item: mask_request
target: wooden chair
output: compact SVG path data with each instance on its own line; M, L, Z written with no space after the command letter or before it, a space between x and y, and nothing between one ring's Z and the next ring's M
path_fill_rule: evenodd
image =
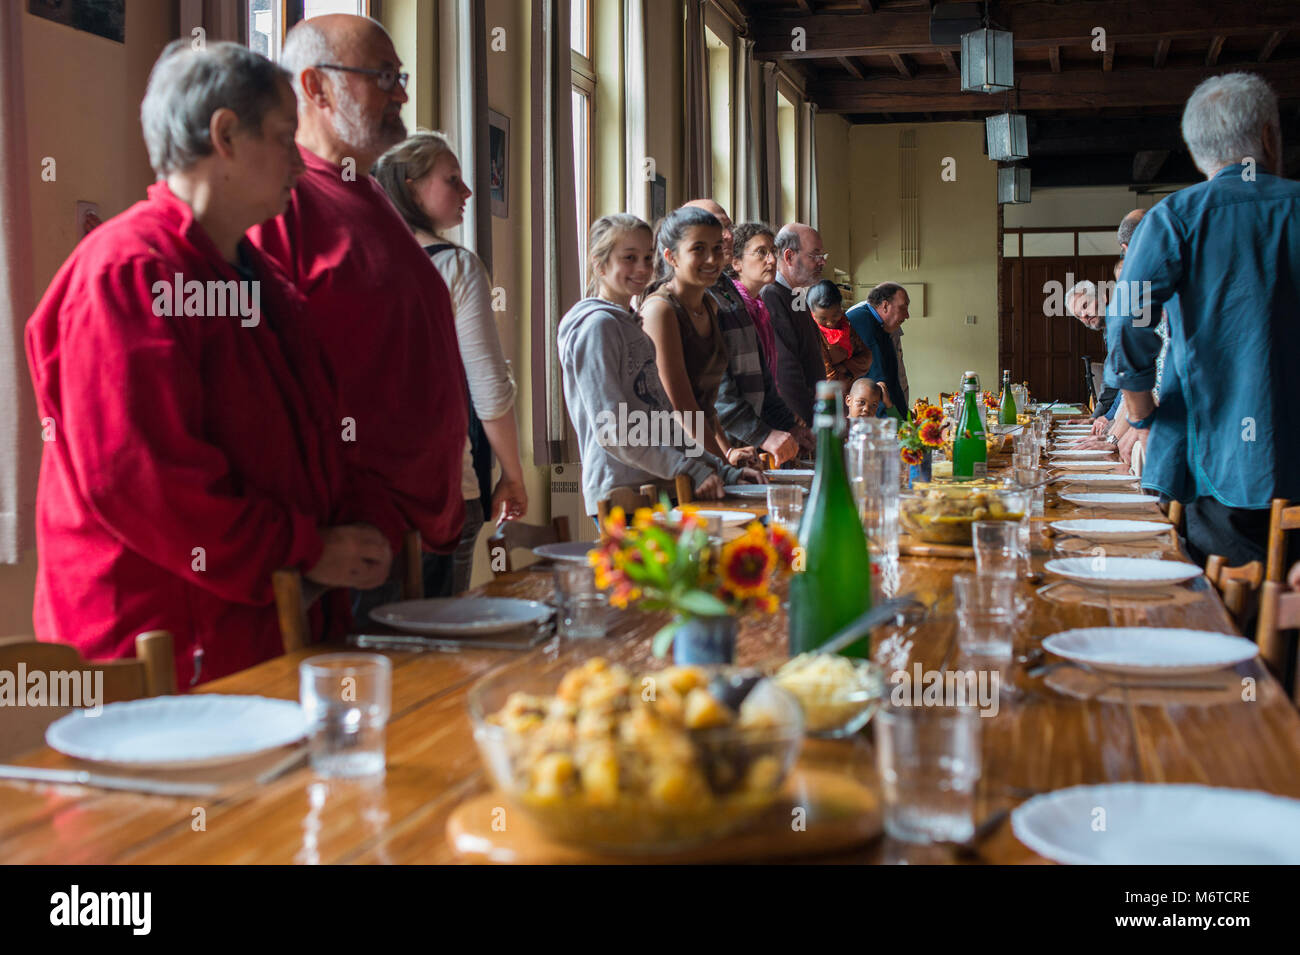
M549 525L536 525L515 521L506 521L487 540L489 561L494 577L513 570L510 553L516 549L531 549L545 544L567 542L572 540L568 518L563 515L553 519ZM497 571L498 563L502 564L503 570Z
M627 486L613 488L608 497L598 502L598 511L597 516L603 540L605 522L610 512L616 507L622 508L629 515L639 508L653 507L659 497L659 488L651 482L634 489ZM689 504L693 502L693 487L690 477L684 474L678 474L674 480L675 492L678 504Z
M1219 592L1224 604L1240 630L1244 633L1250 609L1251 596L1259 590L1264 580L1264 564L1259 561L1253 561L1238 567L1226 567L1226 558L1220 555L1213 555L1208 558L1205 570L1206 576Z
M273 573L272 582L283 647L286 653L305 648L311 641L307 612L310 607L327 589L309 581L305 583L300 572L292 569L281 569ZM402 584L402 598L407 600L422 599L423 593L422 542L418 530L409 529L404 533L402 553L398 558Z
M173 637L169 631L155 630L139 634L135 640L137 658L106 661L85 661L73 646L40 642L31 637L21 636L0 639L0 670L16 674L21 663L26 672L79 671L102 675L102 695L98 702L104 704L176 693ZM4 719L0 719L0 760L34 749L43 741L46 728L56 719L72 711L74 706L39 706L5 707ZM15 686L20 693L25 688Z
M1296 653L1297 660L1290 673L1284 672L1287 668L1287 645L1296 641L1296 631L1300 631L1300 591L1286 591L1285 583L1265 579L1261 593L1259 620L1256 633L1261 655L1269 666L1279 677L1296 705L1300 707L1300 652ZM1289 640L1284 634L1291 633Z

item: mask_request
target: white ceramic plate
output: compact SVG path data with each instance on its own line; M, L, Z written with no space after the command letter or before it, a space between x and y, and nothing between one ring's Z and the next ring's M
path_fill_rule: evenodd
M1257 656L1258 648L1254 642L1236 635L1190 629L1134 627L1100 627L1069 630L1044 638L1044 650L1094 669L1112 673L1163 676L1178 676L1208 673L1235 666Z
M724 491L727 496L749 499L757 499L766 500L767 494L767 485L744 484L746 485L729 485L724 487ZM807 489L800 487L801 492L807 493Z
M1054 450L1049 453L1051 458L1056 459L1073 459L1080 460L1105 458L1115 453L1110 450L1095 449L1091 450Z
M1053 460L1049 463L1051 468L1061 470L1094 473L1111 473L1113 468L1128 467L1120 460ZM1077 476L1071 475L1069 479L1074 480Z
M777 483L811 480L815 475L815 469L778 469L774 470L768 470L764 472L770 483Z
M436 598L395 602L370 610L372 620L404 631L419 634L491 634L505 632L546 620L552 612L551 608L537 601L494 597L463 598Z
M743 524L759 520L757 516L748 512L735 510L720 509L694 508L694 513L705 519L720 518L724 526ZM674 509L673 513L679 514L680 510Z
M1081 506L1115 509L1131 509L1145 507L1159 504L1159 496L1133 493L1077 493L1073 494L1060 494L1062 499Z
M1046 571L1084 585L1112 589L1149 589L1180 584L1202 575L1201 568L1188 562L1143 558L1090 556L1086 557L1051 559L1044 564Z
M1065 483L1099 483L1122 484L1133 484L1138 482L1139 478L1132 474L1084 472L1062 476L1061 481Z
M587 563L589 551L599 546L598 542L584 541L573 541L542 545L533 549L533 553L540 558L564 562Z
M1010 814L1015 837L1032 850L1054 861L1071 864L1300 864L1300 801L1260 792L1185 784L1116 783L1071 787L1031 798ZM1105 810L1105 829L1096 827L1097 808Z
M46 742L53 748L74 758L142 769L173 769L210 766L242 760L296 742L306 734L306 720L298 702L254 696L207 694L157 697L105 705L96 717L81 709L57 720L46 729Z
M1051 522L1051 527L1058 532L1100 542L1119 542L1145 539L1167 532L1172 525L1153 521L1104 519L1075 519Z

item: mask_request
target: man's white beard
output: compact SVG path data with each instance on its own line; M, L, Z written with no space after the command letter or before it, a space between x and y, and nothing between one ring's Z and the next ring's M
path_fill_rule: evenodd
M336 109L332 116L332 125L337 136L351 147L359 152L377 155L401 140L402 135L386 131L382 115L379 122L368 122L357 102L349 97L342 96L338 98Z

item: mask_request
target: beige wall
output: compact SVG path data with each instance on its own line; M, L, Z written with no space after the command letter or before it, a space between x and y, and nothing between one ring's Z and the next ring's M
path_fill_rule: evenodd
M1031 203L1009 205L1005 207L1004 224L1005 228L1022 227L1090 227L1099 226L1117 228L1122 217L1135 208L1150 209L1157 196L1139 195L1122 186L1101 186L1037 189L1031 189Z
M853 126L848 133L847 175L823 175L819 167L820 210L824 221L838 204L848 208L855 300L864 300L871 285L891 279L905 285L925 284L925 315L914 304L911 318L904 328L903 346L912 400L926 396L935 402L940 391L953 391L963 370L973 367L987 383L997 376L996 165L984 156L982 123L932 123L912 127L897 125ZM920 268L914 272L901 271L900 236L899 130L910 128L917 130ZM956 181L941 180L944 158L956 159ZM823 236L839 265L839 251ZM976 315L976 325L965 325L965 315Z
M175 0L134 0L126 5L125 44L121 44L23 13L23 50L33 218L33 258L37 294L41 295L76 243L75 203L80 200L96 201L104 218L114 216L142 197L152 178L137 115L150 70L159 52L177 33ZM18 566L0 565L0 634L31 633L31 606L36 560L32 550ZM41 179L42 159L54 158L55 179L48 182Z
M836 268L852 274L853 265L851 227L852 219L849 198L851 191L851 178L848 174L850 154L849 137L850 125L842 116L831 114L819 114L816 118L815 130L819 228L824 248L830 253L824 272L826 278L833 278L832 268Z

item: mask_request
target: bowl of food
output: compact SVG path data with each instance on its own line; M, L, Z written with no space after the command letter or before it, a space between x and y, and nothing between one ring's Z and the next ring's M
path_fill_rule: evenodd
M831 739L847 737L859 732L870 720L880 706L885 695L885 680L883 667L867 659L856 659L834 654L811 652L793 657L773 669L772 678L777 685L795 697L803 710L807 736Z
M550 839L603 851L635 853L675 851L707 842L744 827L774 802L800 749L804 727L803 712L794 697L760 672L732 667L677 666L636 674L599 656L578 665L544 671L514 666L483 679L471 690L469 704L475 739L488 774L509 803L518 808Z
M1019 521L1024 518L1028 505L1028 493L1017 489L982 486L967 487L961 484L943 485L930 484L927 489L900 493L900 522L904 530L922 542L971 546L971 526L975 521L992 520Z

